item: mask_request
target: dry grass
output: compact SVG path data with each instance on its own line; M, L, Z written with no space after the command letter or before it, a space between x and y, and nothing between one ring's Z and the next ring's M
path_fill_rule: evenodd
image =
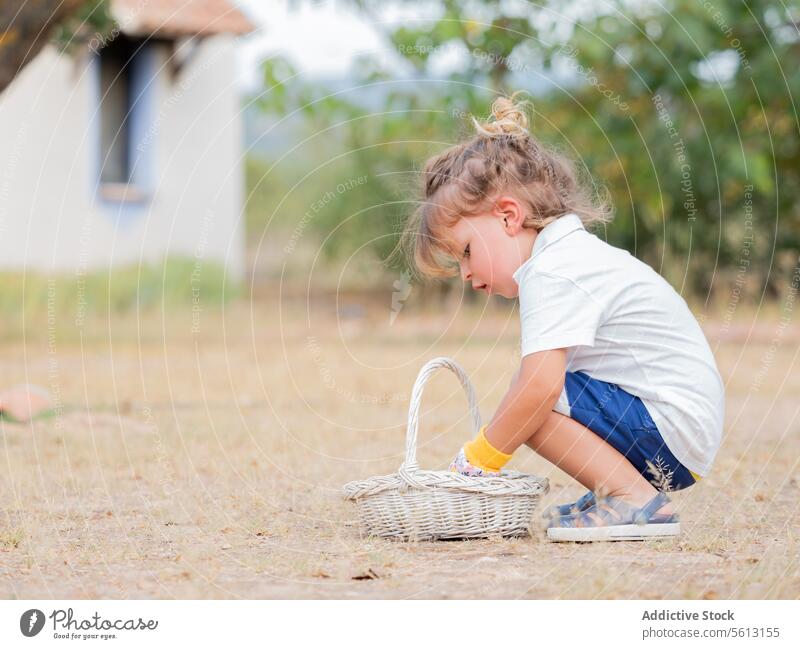
M6 598L225 598L755 598L800 596L798 503L800 442L797 420L800 375L794 368L800 335L794 326L782 331L777 353L768 354L778 323L761 321L754 333L749 326L705 327L728 385L727 435L713 475L677 497L685 531L677 541L594 545L549 544L537 538L414 544L359 538L352 508L338 497L340 486L348 480L396 470L401 460L409 392L418 369L430 356L454 355L471 373L487 418L499 402L514 370L518 325L514 314L476 312L423 317L405 314L390 328L387 310L339 320L332 305L316 305L310 322L301 306L250 309L240 303L221 316L203 313L199 333L192 335L190 316L121 320L74 336L3 342L4 376L38 382L57 392L59 416L24 427L0 422L0 506L0 596ZM464 402L454 379L434 378L426 394L419 456L424 467L444 467L469 433ZM544 505L580 495L581 487L524 448L511 465L550 477L552 490Z

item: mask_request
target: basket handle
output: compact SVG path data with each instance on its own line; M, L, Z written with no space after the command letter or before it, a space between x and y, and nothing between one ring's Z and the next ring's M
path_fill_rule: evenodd
M461 366L452 359L447 357L436 357L425 364L421 369L413 386L409 410L406 438L405 460L399 470L399 474L408 484L419 488L423 486L414 479L413 474L420 469L416 459L417 442L419 423L419 413L424 385L431 376L440 368L446 368L452 371L458 378L467 396L475 435L481 429L481 418L473 386L468 376Z

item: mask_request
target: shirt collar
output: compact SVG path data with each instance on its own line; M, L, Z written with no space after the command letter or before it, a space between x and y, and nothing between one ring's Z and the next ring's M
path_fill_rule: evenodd
M524 268L530 263L548 246L574 231L585 228L579 216L573 213L569 213L559 218L545 226L538 234L534 242L530 258L523 263L511 277L518 283Z

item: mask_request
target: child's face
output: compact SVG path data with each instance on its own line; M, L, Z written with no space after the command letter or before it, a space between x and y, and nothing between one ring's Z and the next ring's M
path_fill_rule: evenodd
M458 260L462 279L469 282L474 290L500 295L507 298L517 297L519 288L512 275L530 256L536 234L536 230L523 228L524 212L515 198L505 197L497 200L491 211L475 216L460 218L456 224L450 228L452 250Z

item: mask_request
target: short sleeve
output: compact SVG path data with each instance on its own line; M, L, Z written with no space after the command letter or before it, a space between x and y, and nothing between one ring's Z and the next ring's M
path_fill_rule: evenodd
M521 356L545 350L574 347L579 345L594 346L596 332L600 324L603 307L595 298L573 281L564 277L533 271L522 277L519 292L519 302L521 326Z

